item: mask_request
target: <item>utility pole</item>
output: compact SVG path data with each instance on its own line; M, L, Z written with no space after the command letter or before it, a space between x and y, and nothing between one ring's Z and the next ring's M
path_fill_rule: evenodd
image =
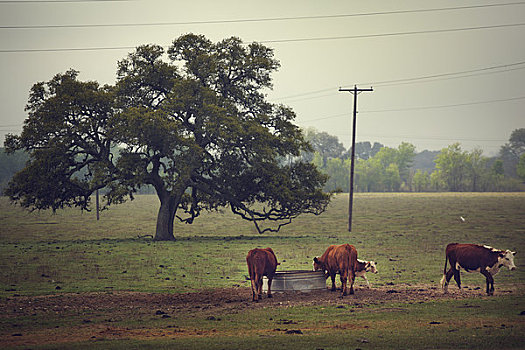
M372 88L366 89L358 89L355 84L353 89L345 89L339 88L339 92L349 92L354 95L353 118L352 140L351 157L350 183L349 204L349 208L348 231L351 232L352 230L352 217L354 182L354 177L355 155L355 146L356 128L357 106L357 95L362 92L370 92L374 90Z

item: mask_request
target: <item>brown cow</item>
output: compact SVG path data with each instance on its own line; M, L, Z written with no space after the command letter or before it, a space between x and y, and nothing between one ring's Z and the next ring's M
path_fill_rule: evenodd
M262 249L256 248L248 252L246 259L248 267L252 290L252 300L257 301L262 298L262 294L263 276L267 276L268 280L268 293L267 291L268 298L272 298L271 289L272 280L278 264L275 254L271 248Z
M446 255L445 264L441 286L446 294L448 291L448 284L453 275L459 289L461 289L460 272L460 267L469 272L479 272L486 277L486 293L493 296L494 290L494 281L493 276L497 274L502 266L507 266L512 272L516 267L514 264L514 256L517 252L499 250L488 246L473 244L464 244L452 243L446 246ZM447 272L447 261L451 264L450 268Z
M355 273L357 265L357 250L353 245L345 244L336 246L334 245L329 246L325 252L321 257L314 257L314 271L321 270L325 271L326 278L330 275L332 282L332 291L336 291L335 284L335 275L339 272L342 285L342 296L347 295L347 280L350 284L350 289L349 294L354 294L353 286L355 278Z

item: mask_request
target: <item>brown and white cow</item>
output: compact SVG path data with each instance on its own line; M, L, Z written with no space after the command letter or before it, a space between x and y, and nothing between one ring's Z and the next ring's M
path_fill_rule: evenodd
M277 267L281 263L278 263L275 254L271 248L261 249L257 248L249 251L246 258L251 281L252 293L252 300L257 301L262 298L262 294L263 276L267 276L268 280L268 290L267 292L268 298L272 298L271 289L272 280Z
M376 262L372 261L366 261L358 259L357 258L357 263L356 267L355 276L356 278L359 277L363 278L365 280L367 284L367 288L370 288L370 284L365 274L368 272L376 274L378 271L376 266Z
M335 275L339 272L342 285L342 296L347 295L347 281L350 285L349 294L354 294L353 286L355 278L355 274L357 263L357 250L353 245L345 244L340 245L332 245L328 247L324 254L320 257L314 257L314 270L316 271L320 270L325 271L325 277L330 276L332 281L332 291L336 291L335 284Z
M460 268L468 272L479 272L486 277L486 293L493 296L494 290L494 281L493 276L497 274L501 267L507 267L511 271L515 269L514 258L516 252L499 250L485 245L452 243L446 246L446 257L444 270L441 285L446 294L448 291L448 284L453 275L459 289L461 289L460 272ZM447 260L450 264L450 268L447 272Z

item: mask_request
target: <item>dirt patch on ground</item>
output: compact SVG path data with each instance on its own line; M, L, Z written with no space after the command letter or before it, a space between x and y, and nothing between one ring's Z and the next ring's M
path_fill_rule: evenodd
M148 339L166 337L197 336L210 336L214 330L194 329L172 326L158 328L146 327L142 328L121 326L122 322L130 319L175 318L182 315L192 315L205 319L213 320L222 314L237 313L256 308L269 307L278 308L296 306L320 305L357 308L385 304L383 311L402 312L402 308L387 305L393 303L421 303L443 299L459 299L477 297L486 297L481 287L469 288L459 291L451 286L449 294L443 294L441 289L433 285L394 285L370 288L357 288L355 294L341 298L341 291L332 292L328 290L306 293L297 292L275 293L272 299L264 297L260 302L255 303L251 301L251 290L243 287L227 288L180 294L125 292L62 294L31 297L22 296L9 298L0 302L0 319L3 326L0 332L0 346L28 346L42 344L54 344L81 341L95 341L103 339ZM38 320L53 319L74 320L69 326L67 322L55 321L55 326L33 324L27 322L27 318ZM519 295L521 286L503 287L496 291L496 295ZM23 323L16 320L26 319Z

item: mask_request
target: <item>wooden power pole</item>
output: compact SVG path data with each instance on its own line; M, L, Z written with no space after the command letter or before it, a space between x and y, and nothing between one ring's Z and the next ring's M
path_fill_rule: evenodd
M355 84L353 89L339 89L340 92L349 92L354 95L353 116L352 140L351 157L350 183L349 204L349 208L348 231L351 232L352 230L352 218L353 202L354 180L355 153L355 146L356 128L357 106L357 95L362 92L370 92L374 90L372 88L366 89L358 89Z

